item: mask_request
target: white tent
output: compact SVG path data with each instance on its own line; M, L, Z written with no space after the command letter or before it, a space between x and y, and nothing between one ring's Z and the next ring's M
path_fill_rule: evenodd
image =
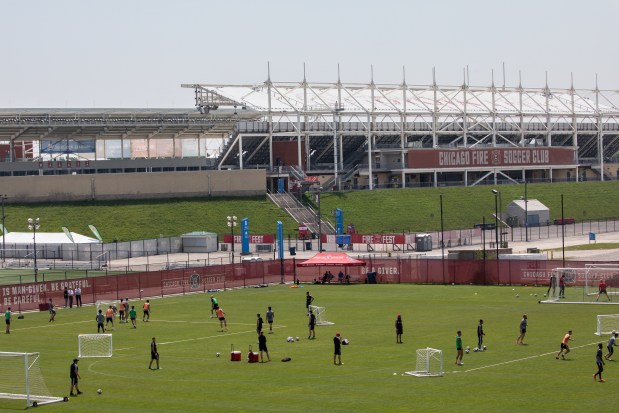
M99 240L76 233L70 232L72 240L63 232L54 233L46 232L36 232L36 244L69 244L73 243L77 244L94 243L99 243ZM4 235L4 242L7 244L12 244L29 245L33 244L33 232L6 232Z
M548 225L549 221L549 208L536 199L529 199L526 201L522 199L512 201L507 207L507 213L508 219L515 217L520 225L524 225L525 221L530 226ZM528 217L528 220L525 220L525 210Z

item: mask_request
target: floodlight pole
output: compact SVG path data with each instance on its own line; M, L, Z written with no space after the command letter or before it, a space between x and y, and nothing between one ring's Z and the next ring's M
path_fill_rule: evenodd
M525 241L527 242L529 241L528 234L528 207L527 186L527 182L525 178L524 183L524 192L525 212Z
M39 218L31 219L33 218L28 218L28 228L33 231L33 235L34 257L34 283L38 282L38 273L37 260L36 237L36 230L40 228L40 220Z
M318 248L319 252L322 252L322 233L321 220L322 222L321 215L321 192L323 188L322 187L318 187L317 198L317 211L318 231L319 235L318 242Z
M235 252L234 232L234 228L237 224L237 217L235 216L227 216L227 224L230 229L232 238L231 243L231 263L234 264L235 260L234 252Z
M499 192L497 190L493 189L490 191L494 194L495 206L495 238L496 254L496 258L498 261L499 247L499 235L498 214L498 196Z
M561 194L561 218L562 226L561 224L562 232L562 267L565 268L565 228L564 207L564 196L565 195Z
M443 283L446 283L445 279L444 256L444 232L443 211L443 196L444 195L440 194L440 214L441 236L441 255L442 271Z

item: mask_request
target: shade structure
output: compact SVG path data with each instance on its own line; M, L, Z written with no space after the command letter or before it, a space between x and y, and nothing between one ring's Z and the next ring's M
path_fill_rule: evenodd
M314 257L302 262L297 264L298 267L327 266L365 266L367 262L349 257L347 253L329 252L317 253Z

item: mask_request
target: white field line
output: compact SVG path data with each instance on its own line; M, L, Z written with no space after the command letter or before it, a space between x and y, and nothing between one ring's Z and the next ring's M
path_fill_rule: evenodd
M457 371L453 371L450 373L466 373L488 368L500 366L513 363L524 361L536 358L543 357L551 355L555 355L558 351L550 352L526 357L493 364L474 368L466 370ZM598 341L593 343L576 346L572 346L569 348L574 349L581 348L596 345L600 342Z
M28 330L42 328L47 328L51 327L69 325L87 323L95 323L95 321L75 321L77 322L61 323L51 322L47 324L37 326L18 328L13 328L13 322L11 330L19 331L24 330Z

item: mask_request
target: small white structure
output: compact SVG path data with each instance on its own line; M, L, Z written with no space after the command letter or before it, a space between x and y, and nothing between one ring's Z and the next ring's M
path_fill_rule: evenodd
M69 244L100 243L100 241L74 232L70 232L72 238L70 238L63 232L51 233L53 232L42 232L36 231L36 243L39 245L46 245L53 244L51 245ZM7 232L4 235L4 242L7 244L14 244L20 246L33 245L34 241L34 236L33 232Z
M548 224L550 220L549 208L536 199L529 199L526 201L523 199L512 201L507 207L507 222L514 226L524 226L526 221L529 227L535 227ZM524 218L526 213L528 220Z
M218 245L217 234L209 232L199 231L193 232L181 235L183 252L188 253L203 253L216 252L218 249Z

